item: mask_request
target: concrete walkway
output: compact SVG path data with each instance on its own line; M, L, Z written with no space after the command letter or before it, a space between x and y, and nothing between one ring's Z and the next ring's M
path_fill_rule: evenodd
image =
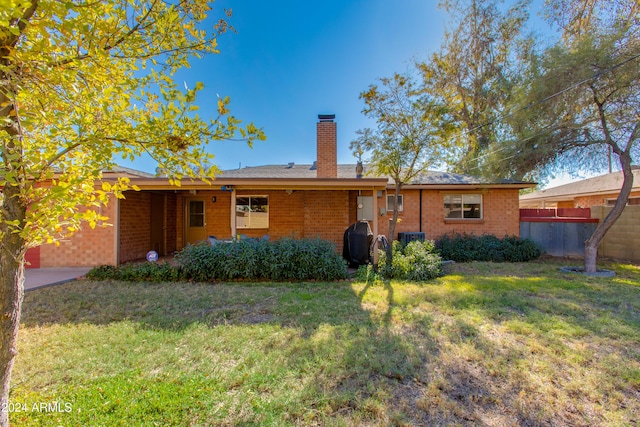
M43 268L25 269L25 291L29 291L44 287L70 282L85 275L92 267L52 267L50 268Z

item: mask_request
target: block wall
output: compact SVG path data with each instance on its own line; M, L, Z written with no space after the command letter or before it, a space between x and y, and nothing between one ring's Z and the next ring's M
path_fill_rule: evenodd
M117 200L111 199L107 206L100 208L100 214L110 218L104 223L91 230L88 224L83 224L82 229L67 240L60 242L59 247L52 244L45 244L40 247L40 267L78 267L95 266L105 264L115 265L117 261L116 248L116 227L106 224L113 224L117 219Z
M627 206L620 217L609 230L605 236L598 249L598 256L636 262L640 262L640 206ZM591 218L597 218L602 221L612 208L601 206L591 206Z

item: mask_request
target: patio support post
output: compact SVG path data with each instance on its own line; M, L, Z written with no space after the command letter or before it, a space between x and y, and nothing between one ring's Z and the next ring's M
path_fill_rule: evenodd
M373 224L373 230L372 230L374 238L373 252L372 256L374 265L378 265L378 252L377 239L379 231L378 224L378 220L379 216L377 190L374 188L372 191L372 204L373 216L372 220Z
M236 227L236 192L235 188L234 188L231 193L231 199L230 203L231 207L230 211L231 211L230 215L231 237L233 239L235 239L237 230Z

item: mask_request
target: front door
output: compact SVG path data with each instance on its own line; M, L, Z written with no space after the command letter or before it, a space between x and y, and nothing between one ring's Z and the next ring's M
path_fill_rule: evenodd
M193 244L207 239L205 216L205 201L201 199L188 199L186 202L186 242Z

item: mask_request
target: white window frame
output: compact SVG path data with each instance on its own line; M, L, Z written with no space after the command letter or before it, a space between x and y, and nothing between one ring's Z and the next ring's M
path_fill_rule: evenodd
M478 193L450 193L444 195L443 200L443 208L445 209L445 213L444 220L458 220L465 221L482 220L484 217L484 204L483 195ZM464 217L465 197L470 197L468 196L479 197L480 199L479 206L480 208L479 217ZM446 197L460 197L461 203L460 202L461 213L461 217L449 217L446 211Z
M236 204L236 229L240 230L255 229L262 229L269 228L270 221L269 214L270 208L269 197L268 195L244 194L236 194L235 198ZM252 221L252 216L258 213L251 208L251 199L264 198L267 202L266 204L267 208L263 220L264 221L266 217L266 223L256 221ZM246 213L248 217L248 225L244 225L243 223L238 221L238 214L242 212ZM238 199L241 198L249 199L248 211L243 210L238 208L248 205L238 204Z
M637 201L640 200L640 197L635 196L637 197L629 197L626 206L634 205L638 205ZM609 207L613 207L615 204L617 200L617 198L607 198L605 201L605 206Z
M389 208L389 206L393 204L393 201L395 193L391 193L390 195L388 192L386 201L387 203L387 212L391 213L395 210ZM403 205L404 207L403 198L403 194L399 194L398 196L398 200L399 208L398 212L403 212Z

